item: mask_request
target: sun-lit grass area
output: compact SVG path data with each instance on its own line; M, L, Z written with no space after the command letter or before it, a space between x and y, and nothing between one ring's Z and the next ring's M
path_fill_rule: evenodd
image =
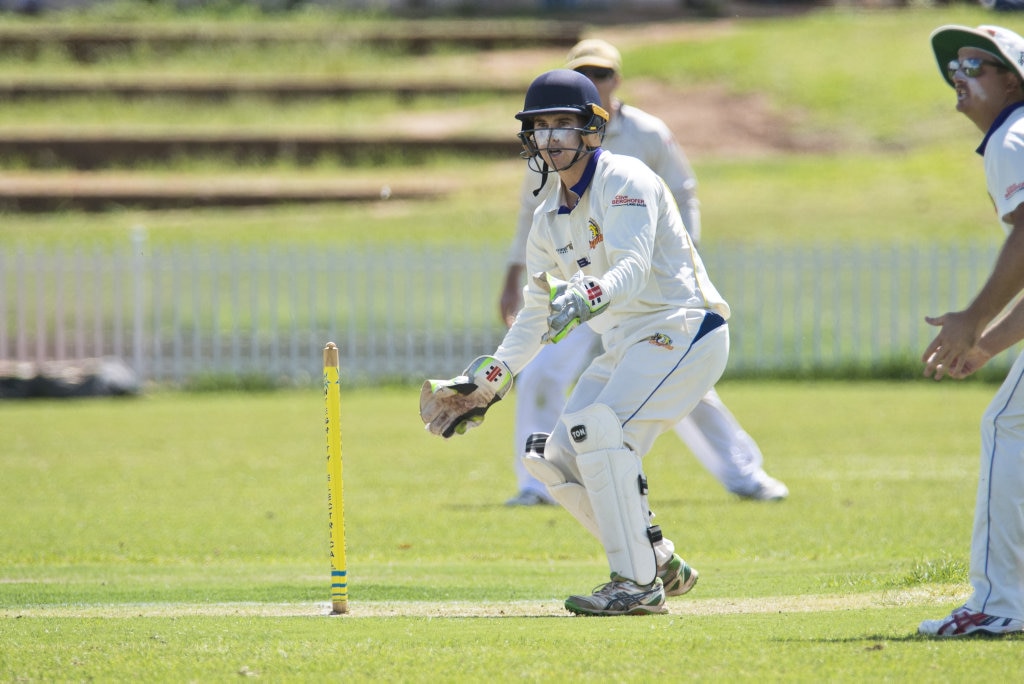
M645 463L658 522L702 576L691 594L670 600L670 616L624 619L571 619L560 607L567 594L588 591L608 572L599 545L559 508L509 509L502 502L515 488L511 465L512 405L496 404L482 427L449 442L428 435L416 415L416 387L348 389L342 381L342 432L349 616L325 618L330 588L321 393L316 389L260 394L154 393L137 399L27 402L3 407L7 445L0 466L7 493L0 502L6 532L0 555L1 679L224 679L251 672L278 679L338 678L407 681L574 677L596 663L614 680L639 681L685 669L690 678L764 679L768 670L791 680L859 681L923 676L937 667L952 681L983 671L1012 680L1022 673L1016 639L936 645L913 635L919 620L943 614L963 599L977 457L976 424L992 390L984 384L724 382L718 390L765 452L767 468L791 487L791 499L775 504L744 503L727 494L670 433L660 439ZM648 665L638 669L626 643L643 643Z
M452 135L504 135L514 140L514 120L507 112L516 112L521 105L521 97L496 98L482 94L418 97L405 101L392 95L372 95L349 98L292 98L279 101L257 96L239 96L222 101L198 98L156 97L127 102L114 96L72 97L58 101L34 98L5 104L0 110L0 131L7 132L22 130L90 131L99 132L115 129L121 133L133 131L181 131L183 126L192 131L240 132L245 131L347 135L422 136L424 131L417 123L417 116L447 111L444 133Z
M707 39L697 38L686 43L666 42L637 47L622 55L630 74L655 76L679 86L701 83L725 83L739 91L765 93L780 111L793 110L805 116L815 131L828 131L840 139L901 149L934 144L952 131L950 120L957 120L952 92L942 79L930 47L929 34L940 25L998 23L1022 32L1024 25L1013 13L997 17L980 6L956 4L938 9L890 10L824 9L803 16L737 22L727 31L709 32Z

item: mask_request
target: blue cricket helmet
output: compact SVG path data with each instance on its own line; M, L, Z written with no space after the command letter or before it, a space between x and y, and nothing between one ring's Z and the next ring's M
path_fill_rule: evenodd
M609 119L609 114L602 106L600 96L596 88L589 78L580 73L566 69L557 69L542 74L533 81L527 90L523 110L514 116L523 123L523 131L532 128L532 118L537 115L564 112L578 114L589 118L586 128L595 132L599 131Z

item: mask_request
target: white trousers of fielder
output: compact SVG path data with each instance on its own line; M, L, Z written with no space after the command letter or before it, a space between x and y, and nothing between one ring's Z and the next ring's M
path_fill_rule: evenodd
M1016 360L1004 382L984 413L981 425L981 455L970 563L970 580L975 591L966 604L968 608L994 616L1024 620L1024 352Z

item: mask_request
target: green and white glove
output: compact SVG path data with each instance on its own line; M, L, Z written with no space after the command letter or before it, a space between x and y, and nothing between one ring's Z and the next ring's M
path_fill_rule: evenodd
M470 428L480 425L488 408L507 394L513 383L513 374L506 364L490 356L480 356L472 362L460 376L447 380L426 380L421 389L420 400L420 415L427 430L446 439L456 434L463 434Z
M609 303L603 283L597 277L585 275L582 271L578 271L567 283L547 273L538 273L533 276L536 283L549 291L549 306L550 314L547 319L548 329L542 336L542 342L558 343L576 327L604 311Z

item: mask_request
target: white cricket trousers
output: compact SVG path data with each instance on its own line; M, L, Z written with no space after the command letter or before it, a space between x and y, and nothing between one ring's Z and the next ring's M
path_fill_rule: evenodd
M516 407L513 458L519 491L533 492L548 499L547 488L526 471L521 459L528 436L536 432L550 433L571 389L583 368L601 351L598 337L587 324L579 327L559 343L545 345L527 367L516 377L514 388ZM698 460L729 492L747 494L759 487L757 477L763 470L763 456L757 444L742 427L712 388L701 399L688 415L674 426L675 431Z
M616 413L622 426L624 445L642 458L648 453L656 438L673 426L697 404L719 379L727 363L729 347L728 326L724 322L693 342L703 318L717 314L690 311L685 322L676 321L677 329L671 329L672 322L651 331L651 339L642 334L631 340L612 344L585 369L567 401L562 413L574 413L596 403L606 404ZM565 465L580 481L573 448L566 426L558 421L545 447L545 457Z
M1024 620L1024 352L1016 360L1010 372L984 414L981 425L981 457L971 551L970 578L974 591L966 605L973 610L996 616Z

